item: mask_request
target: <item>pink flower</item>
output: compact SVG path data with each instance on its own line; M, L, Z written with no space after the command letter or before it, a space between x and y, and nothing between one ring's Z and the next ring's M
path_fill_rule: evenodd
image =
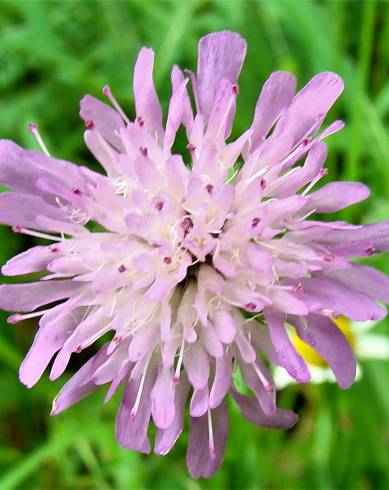
M313 220L312 214L333 213L368 197L369 189L361 183L333 182L314 189L325 174L326 145L322 140L344 127L340 120L321 130L326 114L343 90L343 82L334 72L319 73L295 96L296 80L289 72L273 72L260 93L251 127L235 141L229 141L238 92L237 81L246 52L246 42L237 33L223 32L208 35L200 41L197 74L184 75L176 65L172 71L172 93L165 126L152 78L154 53L144 47L140 52L134 71L135 121L129 120L106 86L103 90L114 109L89 95L81 100L81 117L86 121L85 143L105 170L104 175L49 156L42 142L43 153L23 149L8 140L0 142L0 181L11 191L0 194L0 222L14 227L14 231L51 240L52 245L39 245L11 259L1 269L5 276L47 271L39 282L0 286L0 308L18 313L10 317L10 323L40 316L39 330L20 370L20 380L29 387L34 386L54 356L50 379L56 379L64 372L71 356L94 344L103 335L112 331L112 338L67 382L53 403L53 414L59 413L108 382L107 401L123 383L124 392L116 423L116 437L122 446L147 453L151 448L147 432L151 417L157 429L153 450L160 455L168 453L181 433L188 400L190 417L187 459L190 474L195 478L212 476L222 462L227 436L226 396L229 392L248 420L269 427L292 427L298 416L276 406L275 386L262 358L282 367L300 383L310 381L309 369L290 341L287 329L292 328L329 363L341 388L348 388L355 378L355 363L350 345L330 318L341 314L355 321L379 320L387 313L376 301L389 302L389 277L351 259L389 250L389 222L362 226ZM184 156L171 152L179 126L184 126L189 142ZM253 396L239 393L231 374L238 369ZM197 107L194 115L188 93L189 78ZM89 222L97 223L101 231L90 231ZM35 125L29 129L41 140Z

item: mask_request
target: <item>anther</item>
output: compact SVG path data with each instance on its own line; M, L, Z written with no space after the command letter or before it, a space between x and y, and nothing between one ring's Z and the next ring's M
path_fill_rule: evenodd
M193 227L193 223L191 219L187 217L183 220L182 220L181 224L181 228L186 232L187 232L191 231Z
M209 194L212 194L214 190L214 186L211 184L207 184L206 189Z
M163 209L164 205L163 201L159 201L155 204L155 208L159 211L161 211Z
M93 129L94 127L94 122L91 120L87 120L85 123L86 127L89 129Z
M367 255L369 255L370 256L374 254L376 250L375 247L369 247L369 249L368 247L366 251Z
M75 350L74 352L78 354L82 352L82 346L80 345L78 345Z
M328 254L324 256L324 260L327 262L333 262L335 260L335 256L332 254Z
M170 265L172 262L172 261L171 257L165 256L167 257L164 257L163 261L166 265Z
M143 127L144 125L144 120L141 116L137 116L135 120L136 123L139 127Z
M118 268L118 272L121 273L125 272L126 270L126 269L125 265L121 264Z
M260 222L261 220L260 218L256 217L254 218L253 219L251 225L254 228L256 228Z
M191 153L195 151L196 150L196 146L191 143L189 144L188 144L186 148L187 148L187 150Z
M265 179L262 178L260 181L260 186L262 190L265 190L266 186L266 182Z
M50 246L49 249L51 253L55 253L59 252L59 247L55 246Z
M140 147L139 150L141 154L145 157L149 156L148 155L148 151L146 147Z
M236 83L232 85L232 89L233 93L235 96L238 95L239 91L239 88L238 83L237 85Z
M293 292L299 293L303 293L304 291L304 290L303 286L301 282L297 283L299 284L294 284L292 287Z
M255 311L257 307L256 303L250 302L245 305L245 309L251 311Z
M78 188L72 188L71 190L73 194L77 195L81 195L82 193L80 189Z

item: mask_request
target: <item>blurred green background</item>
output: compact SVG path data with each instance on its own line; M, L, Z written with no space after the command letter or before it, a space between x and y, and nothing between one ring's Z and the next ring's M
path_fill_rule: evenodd
M0 134L28 147L37 147L26 128L29 121L37 122L49 150L57 157L93 165L93 160L83 146L83 125L78 116L78 100L88 92L100 97L101 87L108 83L129 114L134 114L131 87L132 67L140 46L154 47L156 54L155 81L165 109L170 92L169 71L173 63L195 68L198 37L210 31L228 29L239 31L248 40L249 48L241 79L238 112L234 131L237 135L249 125L260 87L272 70L285 69L296 73L301 87L317 71L334 70L345 79L345 93L330 114L329 121L341 116L346 122L346 129L329 139L329 179L361 180L371 186L372 196L369 201L340 216L361 223L389 218L389 3L370 1L236 1L232 0L160 1L19 1L0 1ZM362 363L363 378L346 392L330 384L285 388L279 395L279 405L296 409L302 419L293 431L283 432L262 429L248 424L231 405L228 446L223 467L212 480L190 481L185 468L186 434L182 437L170 455L164 458L153 455L146 457L121 449L114 440L114 419L119 396L106 407L102 403L104 389L55 418L49 416L51 401L63 382L50 383L46 377L31 391L20 385L17 376L18 366L30 343L35 329L34 323L25 322L16 326L7 325L2 314L0 329L0 489L230 489L389 489L389 363L374 361ZM32 244L28 239L0 227L0 263ZM378 267L389 272L388 258L382 256L370 260ZM386 320L376 329L387 335L389 324Z

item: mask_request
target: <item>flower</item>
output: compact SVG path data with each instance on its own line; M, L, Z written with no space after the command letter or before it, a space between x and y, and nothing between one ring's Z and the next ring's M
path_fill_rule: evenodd
M190 417L187 462L192 477L210 477L222 463L227 434L226 396L229 392L246 419L268 427L292 427L298 416L276 406L275 386L265 360L282 367L301 384L310 380L309 368L292 343L285 327L286 322L327 361L342 389L350 386L356 375L352 348L331 319L341 314L355 321L380 320L387 312L377 301L389 302L389 279L381 272L351 260L389 250L389 221L363 226L314 220L313 214L333 213L368 197L369 189L361 183L333 182L312 190L325 175L326 137L340 130L344 123L336 121L320 131L324 117L344 88L341 78L332 72L319 73L295 96L296 80L289 72L273 72L261 91L250 128L235 141L229 140L238 94L237 81L246 52L246 43L237 33L223 32L209 34L200 41L197 74L172 68L172 93L165 125L152 77L154 57L152 49L141 49L134 70L135 119L130 121L107 86L102 90L114 108L88 95L82 99L80 113L86 124L85 143L105 170L103 174L49 156L35 125L30 126L44 152L25 150L8 140L0 143L0 181L11 191L0 194L0 223L13 226L14 231L52 241L51 245L38 245L5 263L2 274L14 276L46 270L40 281L23 284L7 284L0 286L0 308L17 313L9 318L10 323L40 316L38 334L20 369L21 382L32 388L53 358L50 379L57 379L65 370L71 357L101 340L98 352L66 383L52 404L54 416L94 391L100 385L110 383L106 401L124 384L124 391L116 423L116 437L122 446L146 453L152 449L147 433L151 417L157 429L153 451L168 454L181 432L188 399ZM174 154L173 146L179 126L185 127L188 143L186 155ZM233 371L238 370L252 396L237 391ZM190 80L195 102L195 115L187 89Z
M345 336L354 352L356 359L361 361L368 360L384 360L389 361L389 338L385 335L370 332L378 322L373 321L363 322L352 322L343 316L332 320ZM311 382L317 383L332 382L336 381L333 374L325 360L314 350L306 343L299 338L294 332L290 332L292 342L298 352L305 360L309 366L311 375ZM290 377L286 371L279 367L275 367L273 374L276 387L281 389L294 382L293 378ZM362 374L361 366L357 364L356 379L360 378Z

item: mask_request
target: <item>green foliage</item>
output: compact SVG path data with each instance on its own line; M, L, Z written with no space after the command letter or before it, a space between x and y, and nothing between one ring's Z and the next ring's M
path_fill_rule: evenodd
M72 0L52 1L0 1L0 134L29 147L37 147L26 128L28 121L38 122L48 149L57 157L96 165L83 146L83 125L78 116L78 102L84 93L101 94L101 87L108 82L125 109L132 115L131 72L138 51L143 44L156 50L155 80L165 109L170 92L169 69L174 62L186 67L195 68L198 37L210 31L228 29L239 31L249 42L248 57L241 77L238 115L234 129L236 136L249 125L260 87L272 70L285 69L295 72L302 86L316 71L335 70L345 79L346 91L331 113L329 121L341 116L347 123L345 131L329 139L328 178L360 180L372 186L372 199L341 216L359 222L389 218L389 4L372 1L346 2L301 0L275 1L212 0L160 1L147 0L117 1ZM363 366L363 379L345 392L332 385L289 387L280 394L280 406L295 408L302 419L293 431L281 432L257 428L244 421L231 403L229 441L224 466L212 480L194 482L188 478L185 467L185 434L168 457L144 457L120 448L114 440L114 418L119 398L103 406L103 390L57 417L49 418L51 401L63 382L50 383L45 377L31 392L18 384L17 368L31 341L35 326L28 322L15 327L7 325L2 315L0 338L0 489L212 489L383 489L389 487L389 468L387 454L389 427L388 363L371 362ZM0 231L0 262L4 261L30 243L1 226ZM374 265L389 273L386 257L374 257ZM382 322L381 332L389 331L387 322Z

